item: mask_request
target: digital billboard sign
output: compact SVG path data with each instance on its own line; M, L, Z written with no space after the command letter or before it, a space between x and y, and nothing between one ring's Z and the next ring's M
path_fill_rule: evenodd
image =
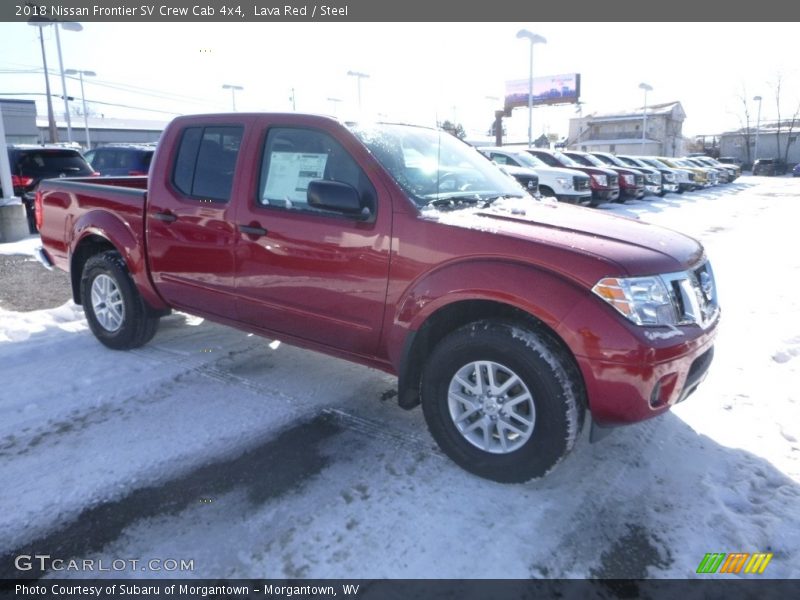
M580 94L580 74L572 73L541 77L534 77L533 82L533 105L545 105L574 103L578 102ZM506 110L517 107L528 107L528 101L529 79L506 81L505 106Z

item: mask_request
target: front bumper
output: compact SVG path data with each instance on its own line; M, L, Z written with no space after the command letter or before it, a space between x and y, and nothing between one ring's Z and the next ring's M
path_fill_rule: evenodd
M644 186L637 186L635 187L622 187L620 190L620 199L640 199L644 197L645 191Z
M608 188L606 189L592 189L592 205L596 206L603 203L610 202L614 202L618 200L620 196L620 188Z
M638 327L625 321L609 307L597 305L597 301L587 299L576 306L558 328L558 332L571 349L582 374L593 421L602 426L613 426L645 420L664 413L677 403L686 399L705 378L713 357L713 347L720 316L706 330L697 325L674 327Z
M664 191L670 193L676 193L680 190L680 185L676 183L664 183L663 186Z
M587 191L576 194L557 194L556 197L559 202L567 203L582 206L588 206L592 201L592 195L591 191Z
M662 190L662 186L660 185L645 185L645 190L646 194L658 195L661 194Z

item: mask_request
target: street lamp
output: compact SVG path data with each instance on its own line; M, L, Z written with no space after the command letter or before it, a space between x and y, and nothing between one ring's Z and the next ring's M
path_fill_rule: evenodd
M43 37L43 27L51 23L46 22L30 21L27 24L39 27L39 36L41 48L44 71L46 88L46 94L48 117L48 124L50 143L54 143L58 141L58 134L55 120L53 110L51 93L45 47Z
M64 74L71 75L79 75L80 80L81 94L84 117L85 132L86 146L87 150L91 149L90 141L90 137L88 125L88 116L85 93L84 90L84 84L83 79L84 75L88 77L96 77L96 72L89 70L66 69Z
M758 102L757 123L755 140L755 144L753 162L758 159L758 147L760 127L760 119L762 96L756 96L752 99Z
M82 24L75 22L62 22L56 24L55 28L58 54L60 74L61 77L67 127L67 134L68 142L72 142L71 119L69 108L65 74L64 70L63 63L59 31L59 25L66 30L78 32L83 30Z
M357 79L358 101L359 112L362 110L361 80L365 78L369 78L371 76L365 73L349 70L346 75L354 77Z
M645 153L646 123L647 119L647 92L654 90L651 86L646 83L640 83L638 87L644 91L644 98L643 121L642 131L641 148L641 152L643 156Z
M332 97L328 97L327 100L331 103L332 107L333 117L337 116L337 109L338 105L342 100L339 98Z
M241 91L244 89L242 86L227 84L223 84L222 87L224 89L230 89L232 98L232 108L233 112L236 112L235 93L237 91Z
M45 76L48 77L42 32L43 27L51 25L55 25L55 29L61 81L67 127L68 142L72 142L71 131L71 121L69 110L68 97L66 87L66 80L64 72L59 30L59 25L64 29L78 32L83 30L81 23L73 22L45 21L32 20L27 23L40 28L40 39L42 47L43 59L45 70ZM48 97L48 118L51 119L52 109L52 104L50 100L49 81L47 83L46 90ZM55 137L57 140L57 132L54 137L55 125L54 117L50 125L51 131L51 142Z
M528 105L528 147L532 148L532 117L533 95L533 50L534 44L539 43L546 44L547 40L543 37L528 30L522 29L515 34L518 39L528 39L530 43L529 74Z

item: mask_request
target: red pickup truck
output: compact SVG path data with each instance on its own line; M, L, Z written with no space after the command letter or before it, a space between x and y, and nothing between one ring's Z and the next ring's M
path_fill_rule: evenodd
M519 482L546 474L572 447L590 410L593 429L639 421L660 414L688 396L705 376L711 361L719 311L712 269L700 243L680 233L580 208L535 200L480 153L443 131L393 124L345 124L327 117L292 114L222 114L180 117L165 129L147 177L59 180L43 181L36 196L36 214L43 243L40 260L70 272L74 301L83 305L92 332L107 347L126 350L147 343L155 334L159 319L172 308L397 374L399 404L406 409L421 404L429 429L443 451L466 470L497 481Z

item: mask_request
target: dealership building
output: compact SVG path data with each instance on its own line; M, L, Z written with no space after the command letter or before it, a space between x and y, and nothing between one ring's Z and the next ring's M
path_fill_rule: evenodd
M783 121L779 131L777 122L762 123L758 131L758 148L756 157L756 127L726 132L719 136L719 150L720 156L728 156L736 158L744 163L757 158L783 158L788 144L787 164L793 164L800 163L800 145L797 138L800 134L800 123L795 122L790 133L789 127L792 123ZM746 150L749 142L749 152Z
M574 150L594 152L608 152L620 154L667 156L684 156L687 152L687 141L683 138L682 127L686 115L679 101L646 106L646 115L643 107L635 109L603 114L593 114L577 118L570 119L569 133L566 146ZM647 128L643 137L643 125Z
M80 145L83 150L88 150L86 142L86 125L88 125L91 147L112 143L143 143L156 142L167 123L163 121L120 119L90 116L87 123L82 116L73 116L70 123L72 141ZM50 142L49 127L47 115L37 115L35 101L23 100L1 99L0 106L2 112L7 144L41 144ZM67 123L62 113L55 116L58 141L62 143L69 141Z

